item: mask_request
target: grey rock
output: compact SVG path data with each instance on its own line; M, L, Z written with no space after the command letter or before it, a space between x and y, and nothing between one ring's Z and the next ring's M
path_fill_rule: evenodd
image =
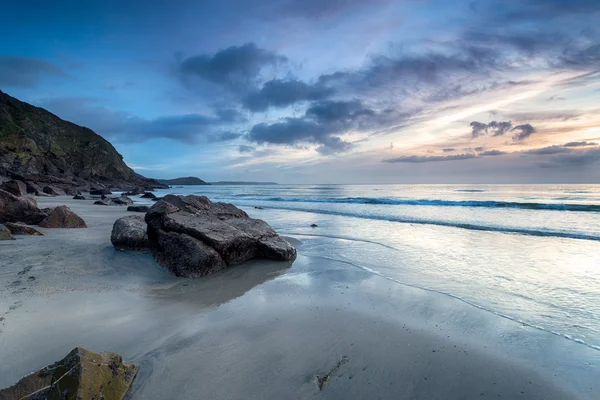
M122 196L118 197L110 198L110 200L113 204L118 205L133 205L133 200L126 196Z
M33 198L25 196L17 197L10 193L0 189L0 223L9 222L16 222L21 221L30 224L37 224L48 215L37 207L37 202Z
M91 200L91 198L84 196L80 194L76 194L73 198L75 200Z
M167 195L151 207L145 217L148 227L149 245L160 264L168 268L178 276L197 277L209 274L232 265L238 264L253 258L264 258L285 261L295 260L296 251L288 242L284 240L264 221L250 218L246 213L231 204L212 202L207 197Z
M146 213L149 209L149 207L145 205L132 205L127 208L127 211L134 212L141 212Z
M120 218L114 223L111 235L111 241L114 247L118 249L143 249L148 247L147 226L143 216L139 215L133 215Z
M15 239L12 235L11 231L5 226L1 224L0 225L0 240L15 240Z
M38 195L41 193L43 193L43 191L42 187L38 184L34 182L26 182L26 190L28 194L33 194Z
M153 193L149 192L145 192L142 196L139 197L144 198L146 198L155 199L156 197Z

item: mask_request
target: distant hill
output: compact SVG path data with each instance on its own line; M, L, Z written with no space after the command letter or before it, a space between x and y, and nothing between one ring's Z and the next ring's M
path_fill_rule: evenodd
M182 178L168 179L157 179L159 182L164 184L171 185L210 185L210 183L208 183L196 177L180 177Z
M219 181L217 182L212 182L209 184L214 185L278 185L278 183L274 182L256 182L236 181Z

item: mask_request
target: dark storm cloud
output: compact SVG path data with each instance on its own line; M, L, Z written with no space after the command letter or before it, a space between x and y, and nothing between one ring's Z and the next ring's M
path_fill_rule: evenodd
M457 149L453 148L443 148L442 150L444 153L453 152Z
M34 58L15 56L0 55L0 86L13 87L33 87L45 77L68 77L68 74L55 64L40 58Z
M341 139L338 135L353 129L378 126L386 117L385 113L378 114L373 110L363 105L359 100L339 101L327 100L313 103L306 111L302 117L289 117L272 124L262 123L254 125L246 137L251 141L259 143L266 143L286 145L296 145L300 143L309 143L322 145L318 149L321 154L345 151L351 148L350 143Z
M332 89L320 84L311 85L295 79L285 80L275 79L265 83L263 87L259 90L251 93L243 100L243 106L251 111L256 112L265 111L270 107L285 107L301 101L311 101L322 100L328 97L333 93Z
M513 136L513 141L517 142L522 141L526 139L534 133L536 132L536 130L532 125L527 123L528 124L524 124L518 125L511 129L511 132L517 132Z
M472 130L471 134L474 139L481 136L501 136L512 129L512 121L492 121L488 124L475 121L472 121L470 124Z
M272 66L286 61L286 58L273 52L259 48L253 43L247 43L240 46L232 46L218 52L213 55L206 54L189 57L180 62L178 69L184 80L188 78L198 78L218 84L226 85L235 87L240 86L245 86L253 83L259 75L262 69L267 66Z
M592 146L596 146L599 144L595 142L579 141L581 142L569 142L563 145L563 147L579 147Z

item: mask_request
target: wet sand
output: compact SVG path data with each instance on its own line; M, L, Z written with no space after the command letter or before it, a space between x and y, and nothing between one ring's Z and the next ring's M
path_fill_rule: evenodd
M279 399L283 398L374 399L600 399L598 351L481 311L444 295L404 286L338 261L302 255L302 241L296 241L300 255L293 265L258 260L201 280L174 278L148 254L115 250L110 243L110 231L115 218L129 214L124 207L105 207L66 198L38 198L41 207L66 204L86 220L89 229L49 230L46 237L18 236L18 240L0 244L0 387L7 387L29 372L63 357L74 347L82 346L94 351L117 351L127 360L142 365L129 397L133 399Z

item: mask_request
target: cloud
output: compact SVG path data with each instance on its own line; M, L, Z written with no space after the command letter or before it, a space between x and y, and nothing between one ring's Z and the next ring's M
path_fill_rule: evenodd
M528 124L524 124L518 125L511 129L511 132L515 131L517 132L513 137L513 141L517 142L525 140L527 138L537 131L536 130L532 125L527 123Z
M191 78L197 78L214 83L228 86L234 88L244 87L254 84L262 69L268 66L273 66L286 61L286 58L273 52L259 48L253 43L247 43L240 46L231 46L217 52L213 55L198 55L186 58L179 63L178 70L184 80Z
M80 98L57 98L44 100L39 105L65 119L92 129L104 137L119 142L142 142L153 139L164 138L186 143L207 142L222 142L232 140L240 137L241 133L224 128L243 121L241 114L234 110L228 109L220 109L215 111L213 115L194 114L172 115L149 119L141 118L127 112L115 110L100 105L100 99L78 97Z
M440 162L473 159L478 157L474 154L470 153L466 153L462 154L442 156L420 156L416 155L406 156L401 156L382 160L383 162L388 163L417 163Z
M255 149L255 147L253 146L245 145L241 145L238 147L238 151L241 153L250 153L254 151Z
M283 145L295 145L303 143L322 145L316 149L322 154L345 151L352 147L350 143L341 139L338 135L354 129L362 129L377 126L385 119L386 115L377 113L373 110L363 105L362 101L356 100L342 101L324 100L310 105L302 117L288 117L271 124L261 123L254 125L250 130L247 136L248 140L258 143L267 143Z
M562 154L557 154L552 156L548 159L539 162L536 164L542 168L581 168L585 166L598 163L600 160L600 149L598 148L591 149L572 151Z
M442 150L444 153L453 152L457 149L453 148L443 148Z
M492 121L488 124L475 121L472 121L470 124L472 130L471 134L473 138L484 136L501 136L512 129L512 121Z
M46 77L65 78L69 76L68 74L55 64L41 58L35 58L15 56L0 55L0 86L15 87L33 87Z
M249 94L243 101L243 106L251 111L256 112L265 111L270 107L285 107L300 101L313 101L325 99L332 95L333 90L321 84L310 85L301 81L293 79L287 80L274 79L266 82L262 88Z
M497 150L492 150L488 151L484 151L477 154L473 153L465 153L452 155L438 156L422 156L418 155L402 156L382 160L382 162L389 163L422 163L437 162L456 161L472 159L490 156L498 156L508 154L508 153Z
M488 151L485 151L479 152L478 156L495 156L504 155L508 153L502 151L496 150L492 150Z
M572 151L571 149L561 146L553 145L555 146L550 146L526 151L525 153L529 154L542 155L550 155L564 153L568 153Z
M563 145L563 147L577 147L592 146L596 146L599 144L595 142L579 141L581 142L569 142Z

